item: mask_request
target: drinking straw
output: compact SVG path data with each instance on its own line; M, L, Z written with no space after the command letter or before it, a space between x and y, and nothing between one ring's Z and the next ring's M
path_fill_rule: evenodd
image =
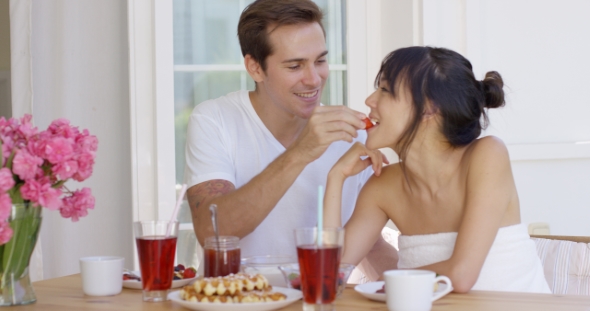
M183 184L178 197L171 219L170 219L168 228L167 232L167 236L171 235L172 224L176 221L177 215L184 196L187 189L187 185Z
M317 245L320 246L322 245L322 241L323 221L323 198L324 196L323 191L323 187L321 184L318 188L318 212L317 233Z

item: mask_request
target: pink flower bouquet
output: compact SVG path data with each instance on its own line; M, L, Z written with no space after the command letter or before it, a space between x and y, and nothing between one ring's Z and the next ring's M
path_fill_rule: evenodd
M96 137L89 134L88 130L80 130L70 125L67 119L58 119L52 122L46 131L40 131L31 124L32 115L26 115L19 120L11 118L7 121L4 117L0 118L0 230L0 245L7 243L13 235L13 231L8 221L13 204L27 203L34 207L38 206L59 211L64 218L70 218L75 221L88 214L87 210L94 208L95 200L89 188L71 191L64 184L70 179L82 181L88 178L92 173L98 142Z

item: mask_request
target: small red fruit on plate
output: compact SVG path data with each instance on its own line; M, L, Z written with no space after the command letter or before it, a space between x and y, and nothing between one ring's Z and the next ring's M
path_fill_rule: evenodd
M301 288L301 282L300 277L298 274L292 273L288 276L288 278L292 288L300 290Z
M137 276L136 276L128 273L124 273L123 275L123 279L124 281L133 280L140 281L141 279Z
M193 278L196 276L196 269L192 267L188 267L190 268L185 269L183 275L183 277L184 279Z
M364 121L366 126L365 129L366 130L374 126L374 125L370 119L369 118L366 118L362 120Z

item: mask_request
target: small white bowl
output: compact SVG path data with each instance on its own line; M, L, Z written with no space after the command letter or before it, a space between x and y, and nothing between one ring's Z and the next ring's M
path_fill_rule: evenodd
M278 266L288 264L297 263L297 258L285 255L268 255L264 256L256 256L244 258L241 261L241 269L243 273L260 274L266 277L272 286L283 287L287 287L287 284Z

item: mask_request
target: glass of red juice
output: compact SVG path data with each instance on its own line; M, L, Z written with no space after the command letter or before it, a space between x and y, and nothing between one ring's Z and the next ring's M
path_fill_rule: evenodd
M219 243L217 243L216 236L205 238L204 253L204 277L221 277L240 272L241 256L241 252L239 246L239 238L235 236L219 236Z
M319 230L316 228L299 228L295 230L295 235L299 265L301 282L301 289L304 301L303 310L307 311L334 310L334 302L337 292L337 286L342 246L344 241L344 228L326 228Z
M139 259L143 293L143 301L155 302L167 300L168 291L171 287L174 273L174 264L178 231L178 222L158 221L141 221L133 223L133 227Z

